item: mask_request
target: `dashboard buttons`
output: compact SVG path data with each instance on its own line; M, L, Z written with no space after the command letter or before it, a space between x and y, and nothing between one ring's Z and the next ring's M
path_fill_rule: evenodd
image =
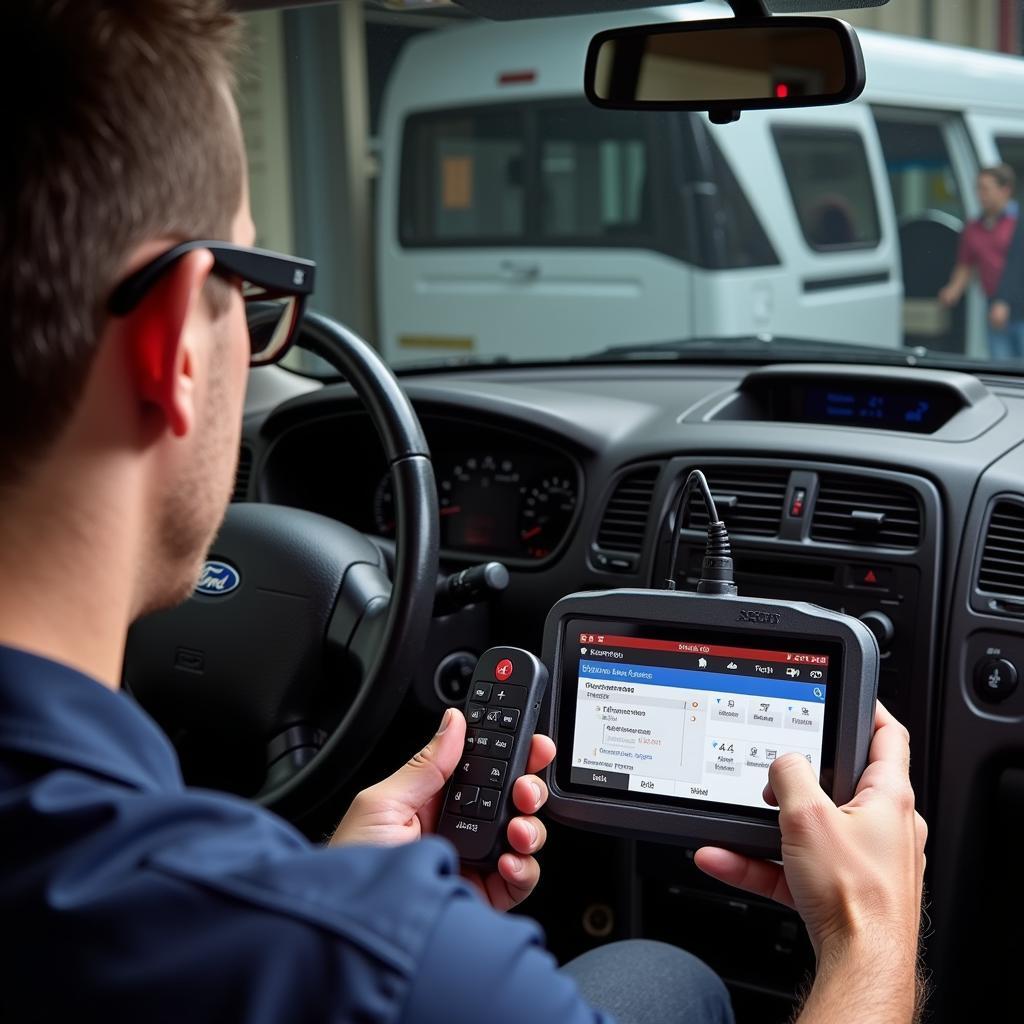
M851 564L844 567L843 582L844 586L849 588L888 592L893 588L895 580L894 570L890 567L874 564Z
M876 610L872 610L862 614L860 618L873 634L877 640L880 652L883 656L888 653L895 635L895 628L891 618L883 612Z
M975 666L974 679L975 692L983 700L989 703L998 703L1008 698L1018 686L1018 671L1012 663L1002 658L987 657L980 660Z
M803 487L796 487L793 491L790 500L788 513L791 518L802 518L806 506L807 494L807 489Z

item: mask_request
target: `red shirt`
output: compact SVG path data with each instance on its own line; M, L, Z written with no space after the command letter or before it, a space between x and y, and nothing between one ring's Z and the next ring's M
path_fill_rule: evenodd
M982 218L968 222L962 234L956 262L969 266L976 267L983 290L989 298L993 297L998 289L1005 265L1007 253L1015 231L1016 217L1004 212L990 228Z

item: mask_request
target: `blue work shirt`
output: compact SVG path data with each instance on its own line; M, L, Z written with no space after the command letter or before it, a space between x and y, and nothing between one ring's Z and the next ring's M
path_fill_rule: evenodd
M181 1022L331 1022L592 1024L606 1019L585 1005L572 980L558 971L533 921L496 914L459 876L454 850L435 837L398 848L316 848L282 819L242 799L184 787L175 753L164 734L128 695L110 690L73 669L18 650L0 647L0 1020L20 1024L36 1021Z

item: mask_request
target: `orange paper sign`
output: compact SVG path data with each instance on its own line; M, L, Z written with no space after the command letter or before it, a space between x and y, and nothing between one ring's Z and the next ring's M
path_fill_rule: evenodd
M442 159L442 205L445 210L464 210L472 207L473 199L473 157L463 156L449 156Z

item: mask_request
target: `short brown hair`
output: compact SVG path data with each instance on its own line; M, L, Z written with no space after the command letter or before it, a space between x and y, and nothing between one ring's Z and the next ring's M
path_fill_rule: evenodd
M98 346L106 300L119 269L133 248L150 238L227 237L241 198L243 158L226 90L230 87L238 23L219 0L19 0L5 6L0 40L0 86L6 96L0 182L0 482L9 482L62 430L79 399Z
M1011 192L1015 190L1016 182L1016 175L1014 169L1008 164L1003 163L983 168L979 173L979 176L983 175L991 177L1000 188L1009 189Z

